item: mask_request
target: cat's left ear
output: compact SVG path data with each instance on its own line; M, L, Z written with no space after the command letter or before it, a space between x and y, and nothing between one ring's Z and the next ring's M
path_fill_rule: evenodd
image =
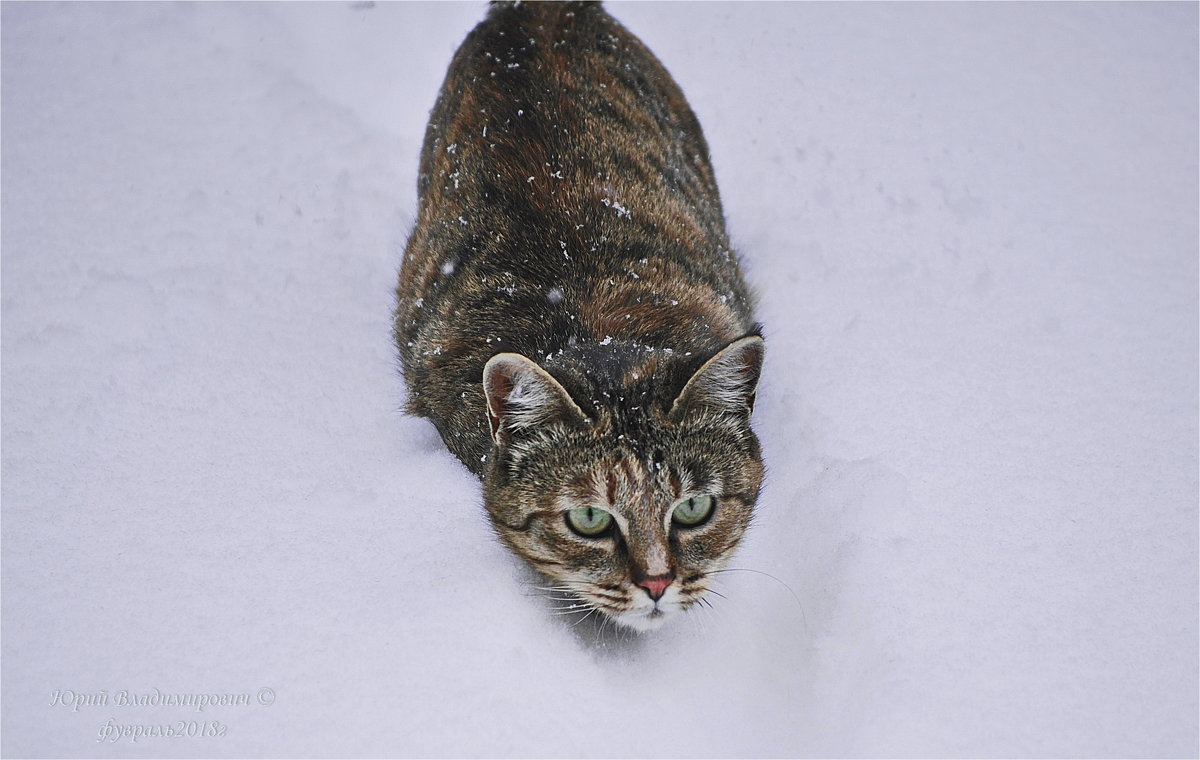
M765 347L763 339L755 334L732 342L704 364L690 379L672 405L669 418L676 420L693 410L707 409L720 413L749 415L753 408L757 386L760 377Z
M492 356L483 369L483 384L492 439L498 445L506 444L512 432L535 427L560 419L583 420L585 416L561 384L540 366L523 355L515 353L503 353Z

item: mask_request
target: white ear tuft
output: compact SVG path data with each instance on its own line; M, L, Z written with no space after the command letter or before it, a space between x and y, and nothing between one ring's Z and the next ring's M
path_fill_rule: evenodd
M527 357L514 353L503 353L492 356L483 369L483 382L492 437L497 446L506 443L509 433L539 426L560 417L582 419L584 415L563 387L546 371Z
M763 339L758 336L748 336L732 342L702 366L689 380L673 404L670 414L672 418L677 419L692 410L706 408L725 413L743 413L748 415L752 409L763 362L765 348Z

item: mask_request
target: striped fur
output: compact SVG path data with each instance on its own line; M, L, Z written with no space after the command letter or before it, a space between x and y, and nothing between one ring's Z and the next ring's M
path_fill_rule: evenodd
M748 290L727 237L718 191L700 126L675 82L649 50L595 3L501 3L472 31L455 55L428 126L418 180L420 208L400 272L394 330L409 390L409 411L433 420L449 449L483 480L485 506L501 539L566 594L634 629L648 629L702 599L710 572L723 566L748 525L762 479L761 453L749 421L764 350ZM569 529L564 513L588 505L613 513L616 527L609 535L590 539ZM671 510L682 499L703 494L715 496L718 504L709 522L687 530L671 523ZM658 575L673 578L657 602L647 590Z

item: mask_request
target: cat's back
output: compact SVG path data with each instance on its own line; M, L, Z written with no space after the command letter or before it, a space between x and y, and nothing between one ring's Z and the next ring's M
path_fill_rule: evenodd
M484 228L535 236L528 247L538 254L545 248L535 243L574 244L588 253L597 240L629 235L631 225L614 223L639 211L637 224L674 225L660 230L699 245L704 237L724 237L722 210L703 132L681 91L655 56L597 3L587 2L492 3L486 19L474 28L455 54L427 129L417 182L422 208L409 254L433 256ZM426 293L445 273L428 260L412 289ZM504 251L491 250L492 259Z
M662 173L679 183L695 180L700 184L697 200L712 203L718 196L702 132L682 92L656 57L596 2L498 2L491 5L487 16L468 36L456 54L431 119L422 155L419 188L422 197L452 197L442 180L462 165L495 173L495 180L517 179L527 183L522 194L503 187L500 194L533 197L591 185L587 180L611 174L615 167L647 172L637 179L650 180L649 172ZM487 151L475 167L458 148ZM454 190L463 190L461 172ZM638 157L654 160L643 168Z
M750 299L726 236L720 200L702 131L682 92L656 57L597 3L546 3L496 3L457 51L430 119L420 160L418 220L407 247L399 285L395 329L410 390L410 410L435 420L454 451L467 461L487 440L479 381L484 362L498 352L518 352L539 361L579 345L630 343L666 348L690 356L709 354L752 328ZM452 439L478 438L465 455Z

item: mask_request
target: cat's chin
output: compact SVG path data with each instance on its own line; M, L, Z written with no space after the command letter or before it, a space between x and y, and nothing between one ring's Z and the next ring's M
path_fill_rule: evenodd
M615 616L610 616L613 621L621 626L639 633L650 632L659 629L665 622L676 616L661 609L656 608L652 609L638 609Z

